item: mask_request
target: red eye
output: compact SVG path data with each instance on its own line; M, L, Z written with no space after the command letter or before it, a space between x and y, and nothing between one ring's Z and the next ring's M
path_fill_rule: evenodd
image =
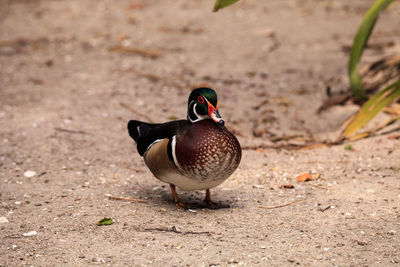
M203 97L201 96L199 96L198 99L198 103L202 104L203 103L205 102Z

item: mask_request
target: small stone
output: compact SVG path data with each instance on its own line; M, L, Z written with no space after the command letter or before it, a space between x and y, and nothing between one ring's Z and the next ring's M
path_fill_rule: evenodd
M366 241L357 241L357 244L361 246L364 246L368 244L368 242Z
M7 218L5 217L0 217L0 223L8 223L9 222Z
M253 188L261 189L265 188L261 185L259 185L255 184L254 186L253 184Z
M35 231L29 231L31 232L23 233L23 236L27 237L37 235L37 232Z
M25 177L30 178L36 175L36 172L35 171L27 170L29 171L25 171L24 174Z

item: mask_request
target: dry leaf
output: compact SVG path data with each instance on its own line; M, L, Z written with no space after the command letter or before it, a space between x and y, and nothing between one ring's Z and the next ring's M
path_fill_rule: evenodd
M311 181L312 179L312 175L309 173L304 173L296 177L296 180L300 182L302 182Z

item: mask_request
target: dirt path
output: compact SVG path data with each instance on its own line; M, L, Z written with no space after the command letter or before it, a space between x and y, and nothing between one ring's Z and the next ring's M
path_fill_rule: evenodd
M302 265L311 266L392 266L400 264L399 218L400 214L400 142L387 134L352 143L352 150L345 150L344 145L303 151L244 149L241 166L228 181L211 191L214 200L229 203L232 208L216 210L180 210L173 205L168 187L155 179L145 167L126 131L126 122L133 118L160 122L185 117L187 96L194 85L206 84L216 89L219 96L221 114L239 138L242 146L272 145L275 137L298 135L294 142L301 143L312 138L316 140L335 138L345 118L358 108L353 105L335 107L319 115L315 112L325 98L325 89L329 84L335 92L346 89L347 50L359 22L372 1L243 1L217 14L209 12L214 1L11 1L1 0L0 9L0 218L0 266L110 265L199 266L255 265L264 266ZM392 6L378 23L371 46L365 55L366 61L400 50L400 7L398 3ZM179 192L184 201L201 203L205 192ZM310 171L320 179L304 183L296 182L296 175ZM95 223L104 217L113 217L114 225L99 227ZM108 199L109 195L145 200L145 203ZM29 237L22 234L37 231ZM375 122L385 119L383 114Z

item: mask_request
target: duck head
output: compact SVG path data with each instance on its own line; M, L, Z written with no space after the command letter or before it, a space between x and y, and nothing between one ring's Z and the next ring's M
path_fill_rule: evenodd
M188 102L188 110L187 119L192 123L207 119L212 119L215 123L223 126L224 122L221 117L218 110L218 103L217 96L216 92L212 89L208 88L197 88L192 91L189 97Z

